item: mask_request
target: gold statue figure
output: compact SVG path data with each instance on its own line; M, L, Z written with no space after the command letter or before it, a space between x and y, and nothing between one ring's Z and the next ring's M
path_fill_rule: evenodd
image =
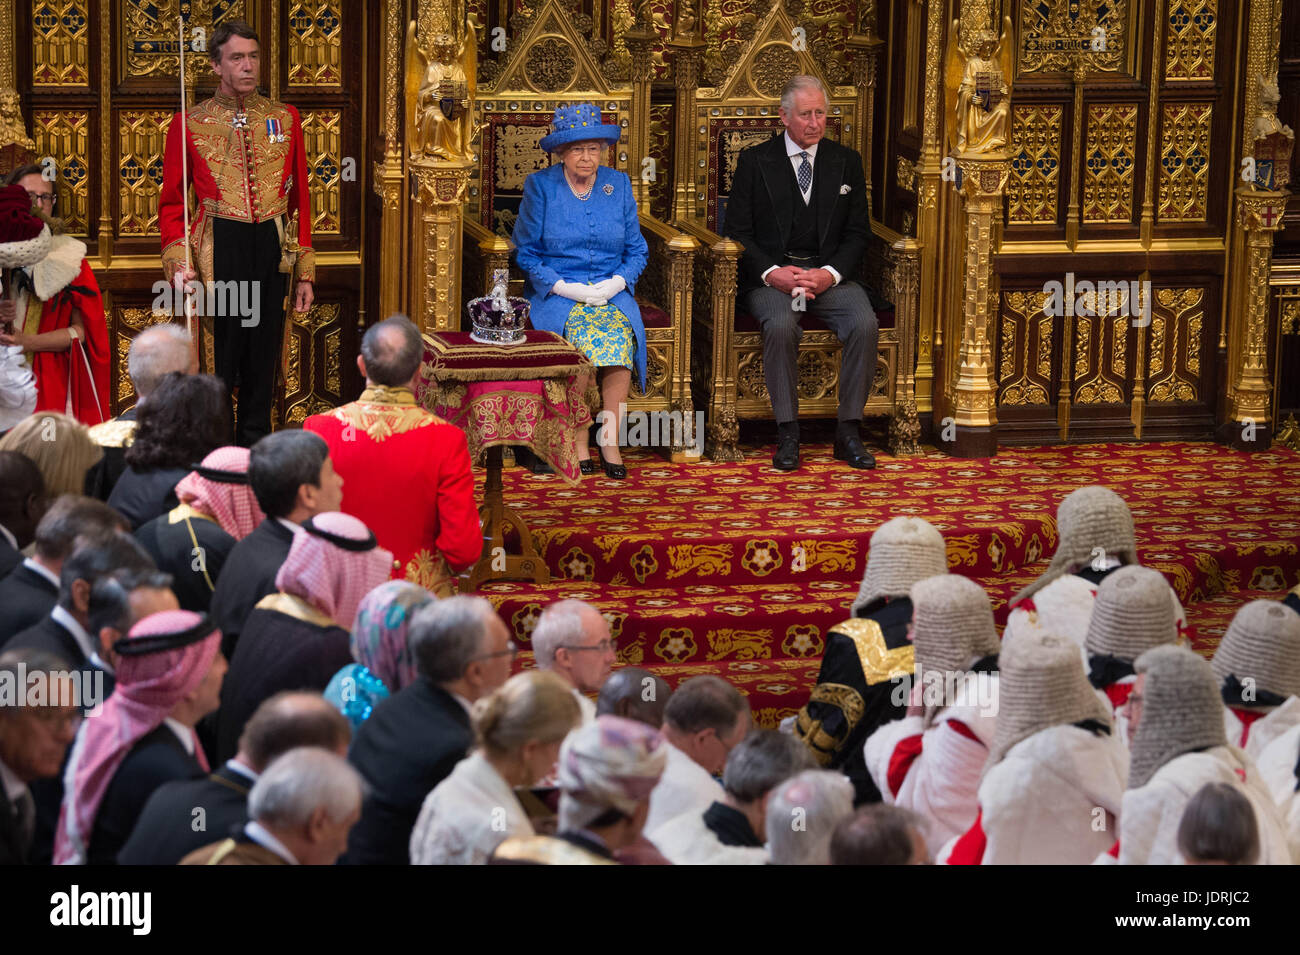
M1004 20L1001 38L985 28L972 37L973 54L969 55L963 50L959 41L959 21L953 20L946 57L946 84L948 117L950 122L950 143L959 154L984 154L998 152L1007 148L1010 137L1010 100L1008 80L1012 70L1013 27L1009 15Z
M1249 186L1254 191L1271 191L1285 189L1290 183L1290 166L1294 145L1295 135L1291 128L1281 122L1277 115L1277 108L1281 98L1276 74L1270 79L1261 75L1258 80L1260 88L1259 108L1253 127L1253 147L1252 154L1255 161L1255 175Z
M411 21L408 28L406 92L408 107L408 139L413 157L425 155L452 162L470 163L474 159L472 143L480 128L473 121L472 111L475 89L477 44L475 26L469 21L459 43L449 34L439 34L432 39L427 52L416 36L416 21Z

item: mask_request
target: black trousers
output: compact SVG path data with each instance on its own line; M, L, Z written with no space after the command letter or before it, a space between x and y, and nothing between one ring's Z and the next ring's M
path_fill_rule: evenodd
M233 397L237 388L235 442L248 447L271 431L271 407L274 396L277 366L280 359L284 316L284 297L289 276L279 271L282 250L275 220L247 223L217 218L213 222L213 282L237 284L225 287L224 302L241 304L254 315L242 314L234 306L217 311L213 316L215 371ZM223 296L209 296L208 301L223 301Z

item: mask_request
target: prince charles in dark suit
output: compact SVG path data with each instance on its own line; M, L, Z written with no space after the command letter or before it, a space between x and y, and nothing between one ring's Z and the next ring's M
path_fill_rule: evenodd
M810 312L835 333L842 344L835 457L858 469L876 465L862 443L858 429L875 360L879 326L864 289L851 279L858 271L870 236L863 159L856 151L824 138L828 99L820 82L811 76L795 76L785 88L779 115L787 131L740 153L725 216L725 234L745 246L740 263L738 306L752 314L760 325L763 339L765 377L779 431L779 446L772 465L781 470L798 469L799 450L796 358L803 314Z

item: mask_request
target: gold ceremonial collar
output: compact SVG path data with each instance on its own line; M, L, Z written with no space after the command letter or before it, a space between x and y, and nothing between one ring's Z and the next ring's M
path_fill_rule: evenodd
M358 401L378 404L405 406L414 406L416 402L414 392L409 388L401 386L394 387L379 385L375 385L365 388Z
M190 505L182 503L168 513L168 524L176 524L188 518L200 519L216 523L214 518L194 508Z
M325 628L338 627L337 622L323 613L300 597L282 592L279 592L265 596L255 604L255 609L264 609L274 611L309 624Z
M256 102L261 95L255 91L244 98L242 104L234 97L224 94L219 90L214 93L212 99L218 105L237 111L242 108L247 110L249 106Z

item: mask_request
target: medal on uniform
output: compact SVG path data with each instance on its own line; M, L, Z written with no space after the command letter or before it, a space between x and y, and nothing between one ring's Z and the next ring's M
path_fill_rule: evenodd
M269 117L266 119L267 137L270 142L277 143L281 143L285 141L285 137L281 131L281 126L280 122L277 118Z
M247 115L245 111L239 110L234 114L233 128L238 129L247 129Z

